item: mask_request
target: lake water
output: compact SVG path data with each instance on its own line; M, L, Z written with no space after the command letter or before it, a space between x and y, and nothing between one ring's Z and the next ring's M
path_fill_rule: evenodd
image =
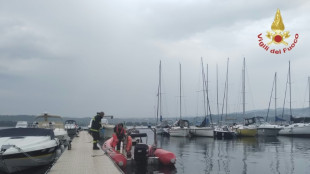
M238 138L230 140L220 140L204 137L184 138L186 137L164 137L158 136L158 146L159 146L176 154L177 160L175 167L175 169L158 169L160 173L196 174L206 174L210 173L223 174L282 174L302 174L310 173L310 139L304 138L276 137L254 138ZM147 132L149 136L148 140L151 144L153 141L153 133L149 130L146 129L139 132ZM155 173L158 171L149 171L145 173Z

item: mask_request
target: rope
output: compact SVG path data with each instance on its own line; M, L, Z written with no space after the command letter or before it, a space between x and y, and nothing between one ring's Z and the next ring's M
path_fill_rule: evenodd
M20 152L22 153L30 159L36 162L42 163L43 162L47 162L43 160L34 159L34 157L33 157L27 153L25 152L20 148L15 145L11 146L16 149Z

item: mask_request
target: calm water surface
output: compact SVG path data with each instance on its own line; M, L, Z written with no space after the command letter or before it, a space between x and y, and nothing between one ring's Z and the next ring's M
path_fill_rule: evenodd
M159 146L176 154L177 162L174 169L159 169L159 172L166 173L191 174L202 174L207 173L226 174L230 173L237 174L288 174L302 174L310 173L310 139L304 138L276 137L254 138L239 138L231 140L217 140L212 138L200 137L193 138L177 137L164 137L158 136L158 146ZM149 130L140 130L148 133L149 137L148 139L149 143L153 143L153 133ZM149 171L148 173L156 173L156 171Z

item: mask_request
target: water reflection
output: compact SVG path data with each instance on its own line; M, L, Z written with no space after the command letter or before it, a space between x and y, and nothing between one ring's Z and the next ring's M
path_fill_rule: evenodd
M194 138L172 137L164 137L158 136L158 146L159 146L174 153L177 157L176 169L160 169L154 172L167 173L173 173L184 174L193 173L201 174L218 173L229 174L233 173L254 174L268 173L275 174L296 174L309 173L310 169L310 139L304 138L276 137L256 137L240 138L229 140L219 140L211 138L199 137ZM149 137L153 137L150 134Z

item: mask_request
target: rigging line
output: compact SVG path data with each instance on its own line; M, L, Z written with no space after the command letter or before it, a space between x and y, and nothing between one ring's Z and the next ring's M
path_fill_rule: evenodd
M269 102L267 113L266 120L267 123L270 107L272 98L274 86L275 84L276 72L275 74L274 81L273 82L272 89Z

